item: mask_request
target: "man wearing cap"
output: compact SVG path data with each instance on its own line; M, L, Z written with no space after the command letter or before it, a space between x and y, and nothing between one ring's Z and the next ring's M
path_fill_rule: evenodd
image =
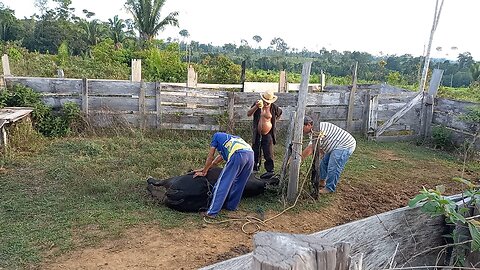
M312 182L314 190L313 196L317 197L318 193L325 194L335 192L339 179L340 175L344 168L349 158L356 148L356 140L350 133L331 123L325 122L321 122L315 127L318 131L313 130L314 122L311 117L305 116L304 120L303 133L311 136L310 143L302 152L302 160L315 152L314 165L312 171Z
M262 150L265 160L264 166L266 170L266 174L272 175L274 170L274 156L273 147L276 143L276 122L280 117L283 111L274 103L278 98L272 90L268 90L260 95L261 99L257 100L251 107L247 113L248 118L253 115L253 124L252 129L253 131L252 146L254 153L254 165L253 170L257 172L260 168L261 160L261 152Z

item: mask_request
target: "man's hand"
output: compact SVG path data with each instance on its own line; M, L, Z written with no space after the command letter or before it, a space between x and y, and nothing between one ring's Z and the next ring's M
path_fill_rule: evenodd
M204 172L204 171L203 167L202 169L197 169L193 171L195 172L193 178L199 177L197 176L203 177L208 173Z

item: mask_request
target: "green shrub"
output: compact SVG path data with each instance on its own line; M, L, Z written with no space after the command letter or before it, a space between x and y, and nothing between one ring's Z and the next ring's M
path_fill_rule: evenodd
M432 143L435 148L446 149L448 149L452 147L452 135L451 131L446 128L442 126L434 126L432 129Z
M33 107L33 125L36 130L45 136L62 136L70 134L73 130L72 127L78 127L81 120L80 110L77 104L73 103L65 103L63 108L58 112L53 111L52 107L46 105L41 101L40 94L25 86L16 84L10 89L0 92L0 106L17 107Z

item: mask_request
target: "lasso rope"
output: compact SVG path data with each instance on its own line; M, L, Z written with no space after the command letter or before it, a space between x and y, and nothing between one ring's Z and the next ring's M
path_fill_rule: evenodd
M300 187L300 190L293 204L283 210L279 213L271 217L264 220L252 216L248 216L241 218L230 218L220 221L211 219L211 218L204 217L204 221L209 224L221 224L229 222L240 221L247 221L241 226L242 231L246 234L252 234L260 230L261 226L267 226L266 223L282 215L289 210L295 207L303 191L304 184L307 182L308 177L308 173L311 169L314 163L314 159L312 159L306 175ZM325 133L323 131L315 132L312 129L312 137L316 135L313 156L315 156L317 149L318 143L325 137ZM254 230L250 232L246 231L245 227L251 224L255 226ZM291 143L296 144L302 144L302 143L292 141Z

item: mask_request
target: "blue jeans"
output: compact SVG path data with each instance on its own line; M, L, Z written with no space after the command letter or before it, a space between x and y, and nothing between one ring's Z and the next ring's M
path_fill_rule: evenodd
M329 153L325 154L320 164L320 178L326 181L326 187L330 192L334 192L338 183L340 175L342 172L350 156L351 156L355 149L354 147L346 149L335 149Z

